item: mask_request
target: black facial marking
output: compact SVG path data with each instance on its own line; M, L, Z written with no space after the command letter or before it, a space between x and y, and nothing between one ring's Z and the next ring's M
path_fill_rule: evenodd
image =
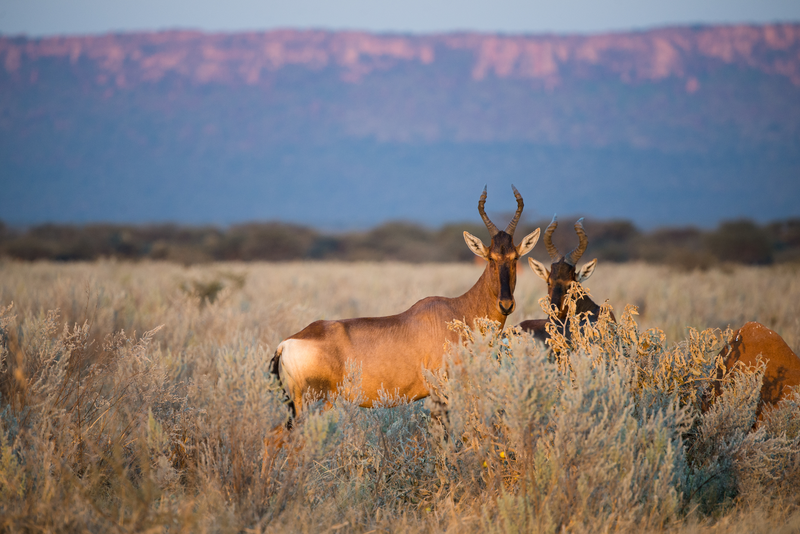
M513 236L501 231L492 238L491 247L491 251L505 256L516 251L513 241Z
M499 297L498 306L500 310L504 315L508 315L513 311L514 307L513 288L515 263L518 258L512 236L502 231L496 234L492 239L490 250L490 258L498 278L499 286Z
M576 278L576 272L575 267L569 264L563 259L552 264L548 284L551 303L560 311L562 307L562 302L570 285Z
M509 299L513 299L513 295L511 291L510 283L511 281L510 270L508 265L504 263L499 266L500 294L500 300Z

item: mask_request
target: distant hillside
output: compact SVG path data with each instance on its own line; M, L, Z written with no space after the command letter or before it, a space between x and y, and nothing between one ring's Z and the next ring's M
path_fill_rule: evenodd
M490 209L513 210L509 182L521 188L531 218L565 211L606 218L628 218L643 226L689 223L711 225L722 219L744 216L761 221L800 215L800 25L671 28L595 36L519 36L482 34L398 35L290 30L235 34L171 32L35 39L0 37L0 219L16 224L49 221L164 221L229 223L257 219L283 220L323 227L369 226L393 218L434 224L471 217L482 184L490 183Z

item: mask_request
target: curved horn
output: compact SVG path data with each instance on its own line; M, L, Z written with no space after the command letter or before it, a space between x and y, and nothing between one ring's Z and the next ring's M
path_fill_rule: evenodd
M552 235L556 228L558 224L556 215L555 214L550 224L547 228L544 235L544 243L552 262L556 262L560 260L561 256L556 246L552 242Z
M510 222L505 230L505 232L512 236L513 236L515 230L518 223L523 210L524 205L522 196L512 183L512 189L517 200L517 210L511 222Z
M574 267L578 261L586 250L588 243L588 239L582 224L584 218L580 218L575 224L574 227L579 239L579 245L571 252L567 255L566 262Z
M481 216L490 234L490 237L494 237L499 231L486 214L484 208L486 200L487 194L487 187L485 186L479 201L478 205L478 209Z

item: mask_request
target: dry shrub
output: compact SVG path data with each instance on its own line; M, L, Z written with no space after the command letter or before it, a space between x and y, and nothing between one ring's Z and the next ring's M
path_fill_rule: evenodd
M740 505L755 506L769 506L773 500L794 510L800 503L795 491L800 480L800 439L787 433L787 427L793 427L798 416L797 403L788 402L779 406L770 422L754 429L764 368L762 364L753 369L735 370L723 384L723 392L709 410L697 419L688 453L691 469L687 472L686 485L692 490L691 498L704 512L717 511L735 501Z
M640 328L634 306L626 306L615 324L608 319L608 306L594 324L573 313L553 331L549 347L510 327L501 332L495 323L453 324L463 342L451 348L447 370L428 376L436 398L414 403L387 392L374 410L359 409L360 375L354 365L335 396L312 400L292 431L284 431L288 413L268 364L277 341L322 315L388 313L414 302L414 292L439 293L425 283L456 295L477 278L469 265L445 269L363 265L356 271L341 265L183 268L171 265L106 263L57 269L39 263L17 272L15 265L1 265L0 377L0 530L75 531L301 532L630 531L736 530L736 525L771 526L798 524L797 486L800 481L800 394L767 413L760 428L753 432L762 368L733 370L721 381L722 395L702 412L728 330L692 329L676 344L657 328ZM180 289L186 280L233 280L212 299ZM448 406L441 423L430 420L439 400ZM96 277L86 292L75 280L87 272ZM568 295L568 307L587 289L577 287ZM47 311L47 302L57 303L61 311Z
M81 526L102 530L116 523L142 529L169 512L162 509L141 512L157 495L157 487L149 477L150 457L137 453L144 445L146 411L167 415L178 409L180 402L166 378L169 371L154 354L151 344L155 329L136 339L121 333L109 334L100 345L89 337L89 324L60 327L57 312L27 318L18 330L17 354L6 354L2 417L4 458L11 457L12 476L1 477L0 492L15 496L3 503L4 528L28 524L54 530L67 530ZM10 480L24 480L24 492ZM6 328L14 323L5 318L2 322ZM54 514L52 510L70 510L64 514Z
M631 368L624 362L594 367L592 355L581 352L572 354L573 364L568 374L542 345L526 335L512 334L501 341L490 327L455 352L447 380L438 379L437 388L447 396L450 407L449 440L443 442L442 480L459 481L452 486L482 502L482 529L501 532L532 531L536 532L620 530L661 526L673 518L681 502L677 484L683 460L680 435L689 420L686 412L675 404L662 411L638 415L629 388L632 378Z

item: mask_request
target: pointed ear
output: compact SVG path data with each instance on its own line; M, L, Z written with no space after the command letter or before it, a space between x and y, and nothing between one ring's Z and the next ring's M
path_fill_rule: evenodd
M516 248L518 255L521 256L525 255L533 249L539 238L540 233L540 229L538 227L535 231L524 237L520 243Z
M597 263L597 258L596 258L586 264L580 269L576 275L576 280L580 283L584 281L590 277L594 271Z
M488 251L480 239L465 231L464 232L464 238L467 245L474 254L482 258L487 259L488 255Z
M543 264L532 258L528 258L529 264L534 273L535 273L546 282L548 281L549 277L549 272Z

